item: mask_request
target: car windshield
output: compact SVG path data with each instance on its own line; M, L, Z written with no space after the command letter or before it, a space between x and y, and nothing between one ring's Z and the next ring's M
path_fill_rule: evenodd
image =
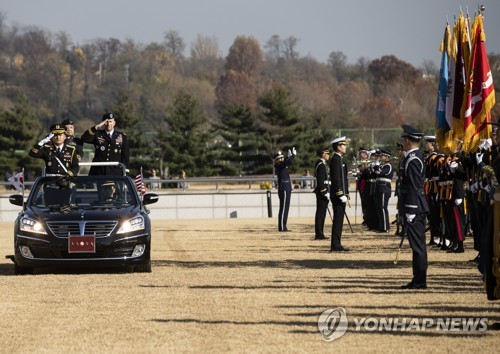
M137 196L130 181L127 177L117 176L78 176L76 177L43 177L35 184L31 193L31 197L29 205L34 207L56 209L104 209L120 208L138 205Z

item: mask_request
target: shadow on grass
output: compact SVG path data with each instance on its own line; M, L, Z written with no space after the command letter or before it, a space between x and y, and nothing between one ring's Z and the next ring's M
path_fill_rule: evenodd
M182 319L157 319L150 319L150 322L169 324L181 324L208 325L255 326L284 326L290 328L289 332L299 334L318 334L318 341L322 336L318 329L318 323L316 318L310 321L299 321L295 320L285 321L247 321L213 320L206 320L190 318ZM349 320L346 334L355 333L381 335L412 336L435 337L481 337L490 335L484 331L458 331L454 332L450 331L417 331L393 330L381 331L367 327L360 326L359 330L356 330L356 323ZM297 329L297 327L306 327L303 329ZM426 317L419 317L422 319ZM419 318L417 315L415 318Z

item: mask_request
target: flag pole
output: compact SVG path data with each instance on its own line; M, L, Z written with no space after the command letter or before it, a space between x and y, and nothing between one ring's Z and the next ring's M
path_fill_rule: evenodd
M22 199L23 201L22 206L24 210L24 204L25 188L25 179L24 168L23 166L21 170L22 172L22 179L23 179L21 184L22 188L22 197L23 197Z

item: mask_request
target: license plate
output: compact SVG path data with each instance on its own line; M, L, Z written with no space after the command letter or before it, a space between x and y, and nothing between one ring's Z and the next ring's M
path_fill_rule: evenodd
M95 236L68 236L68 253L95 253Z

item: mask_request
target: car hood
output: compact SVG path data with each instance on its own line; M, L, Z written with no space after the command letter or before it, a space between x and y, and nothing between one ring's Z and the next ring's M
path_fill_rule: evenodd
M56 210L50 210L46 208L41 208L35 207L27 209L27 213L31 214L35 217L45 220L70 221L87 220L125 220L137 215L140 211L139 207L130 206L128 207L113 209L71 209L62 211Z

